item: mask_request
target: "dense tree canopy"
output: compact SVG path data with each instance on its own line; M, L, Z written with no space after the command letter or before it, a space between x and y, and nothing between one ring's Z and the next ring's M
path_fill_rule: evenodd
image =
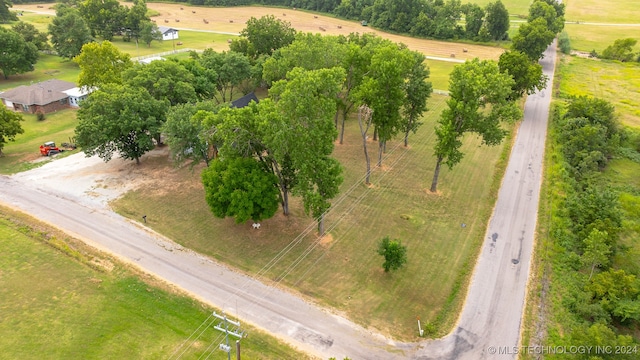
M32 43L36 46L38 50L45 50L50 48L48 41L48 34L38 31L33 24L20 21L16 24L12 26L12 30L18 33L23 37L26 42Z
M0 68L6 80L11 75L32 71L38 58L38 51L35 45L26 41L20 34L8 29L0 28Z
M0 23L4 23L17 20L17 16L10 9L13 5L11 1L9 0L0 0Z
M276 50L290 44L294 39L296 31L291 27L290 23L278 19L272 15L267 15L258 19L251 17L246 23L246 27L240 32L241 38L233 40L230 46L231 51L241 52L253 58L263 55L270 55Z
M112 40L114 34L122 29L127 16L127 10L116 0L84 0L78 4L78 9L80 14L86 22L87 25L90 30L93 37L99 36L106 40Z
M168 60L166 61L153 61L148 64L137 64L125 71L123 76L127 84L133 87L141 87L147 90L155 99L162 100L168 100L171 106L182 103L195 102L197 98L195 90L192 84L194 77L186 68L176 61Z
M49 32L51 36L51 42L58 55L70 59L80 54L83 45L92 41L91 33L84 20L76 9L67 6L59 3L56 7L56 16L49 25Z
M142 21L140 27L140 31L139 36L142 41L150 48L152 41L162 41L163 37L158 27L154 22L150 21Z
M510 26L509 14L503 3L499 0L495 1L497 2L489 3L486 8L486 17L485 15L486 26L491 39L496 40L503 40L506 36Z
M524 53L517 51L507 51L500 55L498 64L501 72L509 74L514 80L510 97L511 100L515 100L527 94L532 94L536 91L544 88L548 79L543 74L542 67L539 63L534 62Z
M16 135L24 133L23 129L20 122L23 121L22 115L13 111L9 110L6 106L0 106L0 156L2 156L2 151L5 144L9 141L14 141Z
M601 58L606 59L616 60L620 61L625 62L633 61L636 55L633 51L633 47L637 44L637 40L632 38L627 38L625 39L618 39L614 41L614 44L610 45L604 50L600 56Z
M88 43L83 46L80 55L73 58L73 61L79 65L80 69L78 84L79 86L96 87L111 83L116 84L123 84L123 72L134 65L130 58L129 54L122 52L109 41L104 41L101 43Z
M518 51L525 54L533 61L537 61L542 58L544 52L548 46L552 42L556 35L553 31L548 28L545 19L541 18L537 18L530 22L520 25L518 33L513 37L512 50Z
M219 103L225 103L234 99L234 91L238 89L244 81L248 81L252 75L252 67L248 58L243 54L231 51L223 52L216 52L211 49L206 49L198 58L199 63L207 71L204 75L211 79L212 83L216 90L213 94L215 100Z
M205 191L205 198L213 214L218 218L233 217L237 223L242 223L250 219L256 222L273 216L278 208L278 190L276 184L277 178L259 162L252 158L225 158L224 160L216 159L202 172L202 179Z
M168 106L167 102L154 99L144 88L112 84L108 84L95 91L82 103L77 116L79 121L75 131L76 142L83 150L87 156L97 155L105 161L109 161L116 151L124 158L135 160L139 164L141 155L153 149L154 145L153 139L158 137L162 125L165 119Z

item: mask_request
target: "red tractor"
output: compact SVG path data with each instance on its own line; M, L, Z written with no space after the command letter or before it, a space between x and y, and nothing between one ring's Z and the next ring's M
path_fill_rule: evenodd
M42 145L40 145L40 152L42 156L49 156L65 151L57 147L53 141L49 141L51 142L47 142Z

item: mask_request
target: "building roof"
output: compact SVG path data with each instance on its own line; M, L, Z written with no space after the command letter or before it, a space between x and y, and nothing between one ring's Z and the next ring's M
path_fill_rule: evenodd
M63 91L72 89L76 87L75 83L54 79L33 84L29 86L21 86L4 92L0 94L0 98L9 100L14 103L25 105L44 105L67 98L69 96Z
M149 64L153 61L162 61L166 60L165 58L158 56L152 56L150 57L138 60L139 63L144 64Z
M180 31L174 28L162 26L158 26L158 28L161 33L161 34L165 34L171 31L173 32L177 32Z
M258 104L259 100L253 92L250 93L236 100L231 103L232 107L238 108L242 108L245 107L250 104L251 101L255 101Z
M81 97L89 94L95 90L95 88L79 87L75 87L73 88L68 90L64 90L63 93L64 93L71 97Z

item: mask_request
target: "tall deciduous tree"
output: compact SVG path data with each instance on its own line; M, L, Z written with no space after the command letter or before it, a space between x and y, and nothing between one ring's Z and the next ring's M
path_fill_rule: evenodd
M48 36L46 33L38 31L36 27L32 24L21 21L16 24L12 26L12 30L18 33L23 37L26 42L32 43L36 46L38 50L45 50L50 48L48 41Z
M162 100L168 100L172 106L181 103L195 102L197 98L193 85L194 77L186 68L176 61L170 60L165 61L153 61L148 64L137 64L125 71L123 76L127 84L134 87L144 87L155 99Z
M0 68L6 80L10 75L28 72L33 70L38 58L38 51L35 45L26 41L20 34L8 29L0 28Z
M555 35L556 34L560 33L564 27L564 17L558 14L555 7L542 0L535 0L531 5L529 9L528 23L538 18L541 18L545 20L548 29L552 31Z
M117 84L122 84L123 80L123 72L134 65L130 58L129 54L122 52L109 41L104 41L101 43L92 42L84 45L80 54L72 59L80 66L80 72L78 82L78 86L97 87L110 83Z
M20 122L23 121L22 115L18 113L14 112L10 110L4 106L0 106L0 156L2 156L2 151L5 144L9 141L15 141L15 136L24 132Z
M270 55L276 50L292 43L295 37L295 31L288 22L277 19L274 15L267 15L257 19L253 16L246 22L246 26L240 33L242 39L246 39L247 43L243 45L242 40L234 40L229 47L233 51L242 52L251 57L255 58L261 55Z
M93 37L99 36L106 40L112 40L115 33L121 31L126 19L127 9L122 6L117 0L85 0L79 3L78 8L80 14L86 22L90 30Z
M405 81L415 61L410 51L405 48L398 48L398 45L386 45L378 48L371 58L370 70L360 86L358 90L357 98L373 110L372 122L379 137L378 167L382 165L382 154L387 141L397 134L401 129L401 109L405 101Z
M498 64L501 72L507 73L513 78L514 82L510 99L515 100L527 94L532 94L536 91L542 89L546 86L547 78L543 73L541 65L533 61L525 54L519 51L505 51L500 57Z
M213 214L218 218L234 217L237 224L251 219L256 222L273 216L278 208L278 190L276 184L277 178L253 158L237 158L216 159L202 173L202 179L205 191L205 198Z
M75 131L76 141L87 156L97 155L105 161L109 161L116 151L124 158L135 160L138 165L140 161L140 156L154 148L153 139L157 137L165 119L168 106L167 102L154 99L144 88L119 85L108 84L95 91L82 103L77 115L79 122Z
M402 129L404 133L404 147L408 146L408 137L411 132L415 134L417 130L422 123L418 120L427 109L427 100L430 96L432 92L432 84L427 81L429 74L429 69L424 62L426 57L421 53L417 52L412 52L414 59L414 63L408 75L408 78L405 84L405 100L402 113L405 117L401 121Z
M545 19L541 18L537 18L532 21L525 23L520 26L517 34L513 37L511 49L525 54L533 61L537 61L542 58L544 52L548 46L552 42L556 35L552 30L548 29Z
M596 267L605 266L609 263L609 257L611 254L611 248L608 242L608 235L607 233L594 228L584 240L584 251L581 257L582 263L590 268L589 280L591 280Z
M465 28L466 38L471 39L477 39L481 29L484 23L485 10L478 5L469 3L464 5L463 6L462 10L465 15Z
M248 80L251 76L251 65L249 60L245 55L231 51L219 53L207 48L199 58L199 63L206 69L210 71L209 74L215 74L213 79L215 87L217 91L213 97L220 103L225 103L233 99L234 92L243 82Z
M141 35L142 29L145 22L151 22L147 14L147 6L145 0L134 0L131 8L122 10L126 15L124 25L127 36L134 39L137 44Z
M287 76L287 80L275 82L269 92L270 97L277 99L275 108L278 115L272 120L264 118L272 123L265 123L265 143L280 164L284 163L289 159L296 172L296 183L293 189L294 194L302 196L305 208L318 222L320 236L324 234L323 224L324 213L330 206L329 200L335 196L342 181L340 165L330 157L338 133L332 120L336 110L335 97L344 81L345 73L341 67L308 71L296 67Z
M486 15L485 17L486 27L490 35L493 40L502 40L506 38L510 25L509 14L503 3L499 0L495 1L497 2L489 3L485 9Z
M56 15L49 27L49 32L51 36L51 42L58 55L70 59L80 54L83 45L92 41L90 31L85 22L76 9L67 6L59 3L56 7Z
M148 21L142 21L140 29L140 38L148 47L152 47L151 46L152 41L162 41L163 37L158 27L154 22Z
M521 112L513 101L508 100L514 80L507 74L501 73L496 62L487 60L481 61L476 58L455 67L450 76L449 95L446 108L443 112L436 128L436 137L435 154L437 161L431 188L432 193L436 191L440 169L443 161L450 169L462 160L463 154L460 150L462 143L461 139L465 132L474 132L481 136L485 145L497 145L504 139L505 131L500 127L502 121L514 121L521 116Z

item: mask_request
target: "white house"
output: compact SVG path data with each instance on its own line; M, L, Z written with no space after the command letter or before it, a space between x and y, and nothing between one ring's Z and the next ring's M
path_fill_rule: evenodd
M80 102L86 99L89 94L95 90L95 88L79 87L75 87L73 88L62 92L68 95L68 102L71 107L79 107Z
M165 40L171 40L178 39L179 37L178 30L173 28L162 26L158 26L158 28L162 35L162 39Z

